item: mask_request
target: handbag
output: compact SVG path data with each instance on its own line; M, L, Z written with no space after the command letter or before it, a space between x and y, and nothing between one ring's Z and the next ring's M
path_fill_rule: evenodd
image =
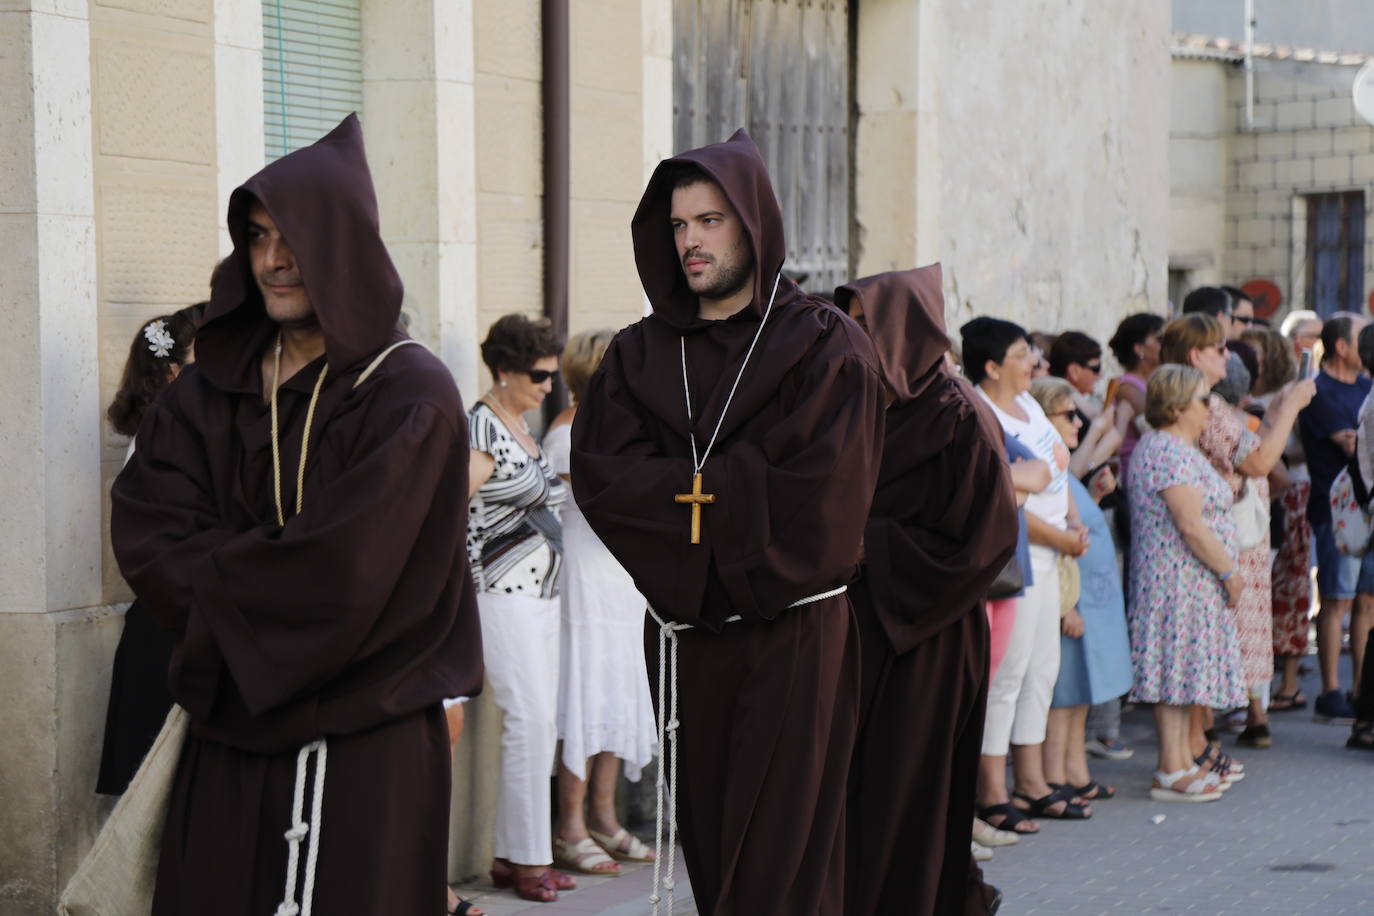
M1060 607L1058 615L1062 618L1075 608L1081 595L1081 574L1076 558L1062 553L1057 555Z
M98 835L93 846L64 889L58 904L58 916L146 916L151 910L162 837L173 780L176 775L188 727L186 710L174 704L149 752Z
M987 600L1002 600L1013 597L1021 592L1024 588L1024 576L1016 555L1014 553L988 588Z
M1236 547L1242 551L1247 550L1267 541L1269 536L1269 516L1268 507L1260 497L1251 480L1247 478L1243 482L1242 496L1231 506L1231 515L1236 528Z
M1341 470L1332 483L1329 498L1331 508L1333 536L1338 550L1348 555L1359 556L1365 553L1369 546L1374 525L1369 509L1360 499L1351 470L1347 467Z

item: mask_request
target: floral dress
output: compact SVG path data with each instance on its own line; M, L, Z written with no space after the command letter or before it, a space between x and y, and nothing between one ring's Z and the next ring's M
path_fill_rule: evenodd
M1269 545L1267 536L1259 544L1238 553L1238 573L1244 586L1240 600L1232 611L1236 618L1245 683L1251 687L1269 683L1273 674L1273 620ZM1243 413L1216 395L1212 395L1209 424L1198 440L1198 447L1229 486L1234 501L1242 496L1246 477L1235 470L1260 444L1260 438L1246 427ZM1269 504L1268 478L1256 477L1248 479L1264 506Z
M1300 656L1307 653L1312 590L1310 574L1312 529L1306 513L1311 491L1311 481L1306 476L1304 465L1290 470L1291 484L1282 494L1283 522L1282 540L1272 566L1273 598L1273 651L1276 656Z
M1127 487L1133 529L1129 615L1134 683L1132 698L1140 702L1232 708L1247 702L1234 615L1227 609L1225 587L1189 548L1174 523L1161 491L1175 485L1193 486L1203 494L1202 518L1229 549L1233 549L1235 533L1229 510L1233 500L1229 489L1199 450L1178 437L1156 430L1143 434L1134 452Z

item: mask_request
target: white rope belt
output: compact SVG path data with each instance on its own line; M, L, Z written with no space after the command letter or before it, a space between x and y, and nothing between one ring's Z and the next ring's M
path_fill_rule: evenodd
M674 906L676 833L677 733L680 724L678 718L678 632L694 628L692 624L665 621L651 607L646 610L659 626L658 647L658 691L657 714L660 759L656 779L656 822L653 890L649 897L651 916L659 916L660 889L667 891L667 910L670 915ZM804 598L787 605L791 609L843 594L847 591L847 586L842 586ZM662 871L664 838L663 832L666 795L672 797L672 806L668 808L668 865L665 876ZM727 624L742 620L740 614L725 618ZM667 750L667 771L665 780L664 754Z
M293 802L292 826L284 834L289 849L284 897L274 916L310 916L312 910L322 816L322 802L327 760L327 744L323 738L303 746L298 753ZM304 793L309 759L313 754L317 758L313 788L310 821L304 822ZM308 835L309 839L301 904L296 901L300 842Z

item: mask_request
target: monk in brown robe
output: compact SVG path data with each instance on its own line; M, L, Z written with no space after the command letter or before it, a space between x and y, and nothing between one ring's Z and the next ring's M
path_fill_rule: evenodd
M693 892L702 914L839 913L843 905L844 793L858 702L858 647L848 600L840 589L854 577L881 449L882 384L871 343L857 326L823 300L811 297L781 273L785 252L781 213L759 151L742 130L728 140L659 163L632 223L637 266L654 313L619 333L607 351L573 423L573 492L588 521L632 576L660 620L691 626L674 632L678 646L675 803ZM659 625L646 620L651 680L657 679ZM671 767L672 748L663 750L663 765Z
M325 914L438 914L444 902L451 764L442 699L477 693L482 679L480 633L465 551L468 448L464 409L448 369L420 345L389 347L406 339L397 327L403 287L379 236L376 201L356 117L351 116L321 141L272 163L232 194L227 218L234 249L217 282L196 345L197 357L151 408L138 431L138 450L113 487L113 545L124 575L157 620L176 635L169 687L192 721L170 796L153 909L154 916L292 913L313 892L313 912ZM288 829L296 845L288 874Z
M939 265L860 279L836 290L835 302L866 327L877 349L885 378L896 398L888 408L881 470L865 534L866 555L861 578L851 589L862 645L862 693L860 727L850 781L845 914L986 914L997 892L984 893L970 850L988 671L988 628L984 607L986 590L1014 552L1017 535L1016 507L999 426L970 386L949 367Z

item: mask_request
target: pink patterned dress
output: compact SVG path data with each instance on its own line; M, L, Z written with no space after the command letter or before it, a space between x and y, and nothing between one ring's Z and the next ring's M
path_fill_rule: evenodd
M1311 480L1295 478L1281 497L1284 512L1283 525L1283 539L1272 567L1273 595L1273 651L1276 656L1301 656L1307 652L1309 634L1309 618L1312 600L1310 565L1312 531L1307 516L1307 506L1311 490Z
M1248 688L1268 683L1273 673L1273 624L1269 544L1267 539L1238 554L1239 571L1245 588L1234 611L1238 631L1244 681ZM1237 469L1260 443L1260 438L1246 427L1244 414L1215 394L1211 396L1209 425L1198 440L1198 447L1229 486L1234 501L1242 495L1245 478ZM1268 479L1260 477L1249 479L1265 506L1269 503Z

